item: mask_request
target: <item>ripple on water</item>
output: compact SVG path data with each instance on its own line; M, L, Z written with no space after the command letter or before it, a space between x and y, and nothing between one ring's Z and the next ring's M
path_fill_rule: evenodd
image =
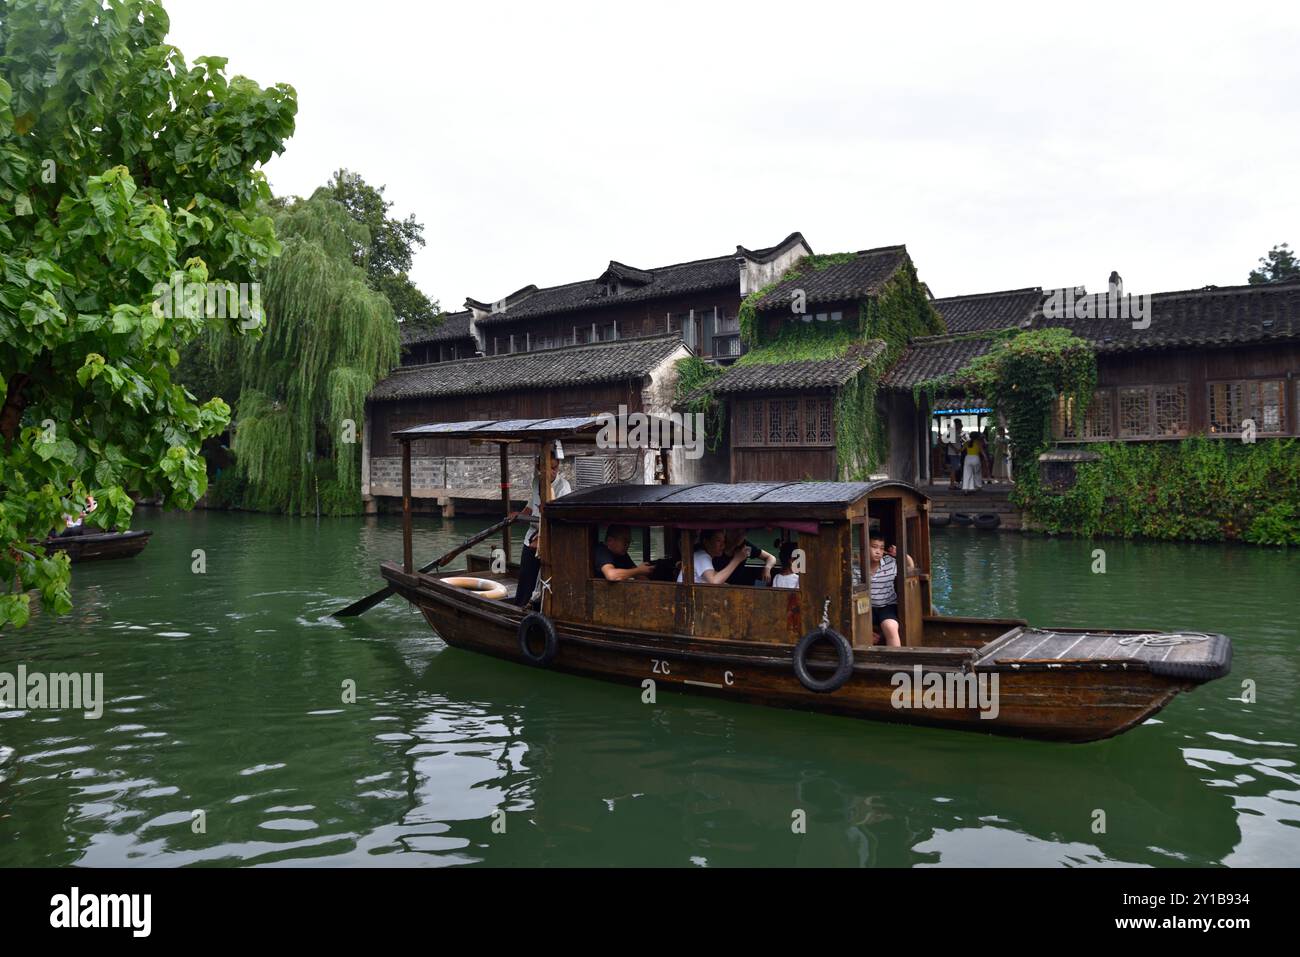
M1079 749L814 716L666 694L649 710L632 689L526 669L447 648L417 612L395 599L346 624L326 615L366 590L378 561L400 553L400 525L390 517L323 522L231 513L148 513L156 537L137 560L76 569L72 617L46 616L4 639L12 659L105 674L106 721L38 712L0 711L0 839L6 865L24 866L381 864L391 866L504 863L821 866L1287 864L1300 857L1300 779L1295 764L1300 680L1292 618L1279 596L1295 592L1300 556L1259 550L1112 543L1108 560L1145 569L1142 576L1093 576L1088 542L1007 535L935 535L935 600L953 614L1000 614L1069 626L1193 627L1232 634L1239 675L1270 675L1270 694L1242 702L1234 679L1181 696L1155 720L1116 739ZM433 553L453 547L487 521L420 519L421 548ZM196 542L222 558L201 581L187 574ZM790 809L807 808L810 829L800 842L790 841ZM1092 834L1090 811L1113 804L1107 836ZM357 704L331 708L345 679L357 681ZM211 814L206 834L191 829L195 808ZM509 814L507 834L492 833L494 814ZM1222 582L1233 581L1233 602L1222 602Z

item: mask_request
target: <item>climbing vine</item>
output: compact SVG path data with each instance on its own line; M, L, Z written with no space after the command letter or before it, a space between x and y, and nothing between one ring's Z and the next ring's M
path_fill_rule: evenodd
M1014 473L1018 476L1037 471L1037 457L1051 441L1051 416L1059 398L1073 399L1076 416L1084 416L1097 384L1096 356L1087 342L1058 327L1034 330L992 333L988 336L996 340L992 348L952 374L922 382L913 387L914 398L961 386L968 396L980 396L1007 422Z
M878 469L888 456L888 432L876 398L881 375L899 358L911 338L944 332L943 319L933 308L909 261L876 294L861 301L856 321L835 323L784 321L774 334L764 335L760 327L759 303L777 286L832 266L853 261L858 253L840 253L807 257L793 265L778 279L748 296L738 310L742 337L751 349L735 363L739 366L766 365L850 357L856 353L872 356L854 378L838 391L835 408L837 462L840 476L850 479L862 478ZM868 343L883 343L870 349Z
M676 368L678 376L674 392L673 407L688 413L702 413L704 417L704 429L706 448L715 452L720 448L725 429L725 407L704 387L725 373L722 368L694 356L687 356L677 362Z
M738 324L742 341L752 347L758 344L761 333L758 317L757 304L781 284L807 275L811 272L822 271L832 266L847 263L856 258L856 253L838 253L834 254L811 255L799 260L786 269L782 275L770 283L750 293L742 302L738 310Z

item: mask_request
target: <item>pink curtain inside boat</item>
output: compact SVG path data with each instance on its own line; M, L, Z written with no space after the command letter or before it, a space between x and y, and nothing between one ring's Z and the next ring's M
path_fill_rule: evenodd
M787 521L762 523L744 522L703 521L693 522L670 522L620 521L609 524L623 524L632 527L655 526L670 524L677 528L686 530L741 529L752 529L757 528L780 529L814 535L819 534L819 524L814 521Z

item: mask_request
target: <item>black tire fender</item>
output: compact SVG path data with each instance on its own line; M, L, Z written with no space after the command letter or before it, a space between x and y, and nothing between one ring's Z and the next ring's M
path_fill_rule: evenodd
M949 525L952 521L952 517L951 513L945 512L931 512L929 519L929 525L932 527L944 527Z
M552 623L544 614L533 612L523 616L518 628L518 636L521 653L527 662L539 666L547 666L552 662L558 651L558 636ZM530 643L540 636L545 643L541 654L535 653Z
M799 680L808 690L819 693L830 693L842 687L852 674L854 661L852 646L845 637L832 629L825 627L819 627L803 636L796 646L793 656L794 671ZM808 669L807 660L812 647L819 641L829 641L835 646L838 659L836 670L826 678L815 678Z
M974 516L973 523L975 527L985 529L990 529L998 527L1001 523L1000 515L993 513L981 513Z
M972 517L969 513L954 512L951 515L952 524L960 526L970 526L974 522Z

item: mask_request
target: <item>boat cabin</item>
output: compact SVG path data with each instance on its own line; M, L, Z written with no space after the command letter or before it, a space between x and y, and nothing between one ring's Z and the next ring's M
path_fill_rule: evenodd
M922 645L925 619L931 612L929 533L926 496L909 486L892 480L860 483L822 482L671 485L611 485L571 493L546 505L542 532L551 573L542 611L557 621L579 621L609 629L633 627L640 631L714 639L792 644L823 623L847 637L855 648L869 649L877 641L878 624L873 622L870 595L869 538L879 533L896 552L900 638L904 646ZM751 543L777 556L784 541L796 544L797 588L696 581L691 557L702 532L715 529L742 530ZM611 583L595 569L595 552L609 525L627 525L633 530L633 558L640 529L640 561L666 556L670 580L631 579ZM675 580L679 561L682 581Z

